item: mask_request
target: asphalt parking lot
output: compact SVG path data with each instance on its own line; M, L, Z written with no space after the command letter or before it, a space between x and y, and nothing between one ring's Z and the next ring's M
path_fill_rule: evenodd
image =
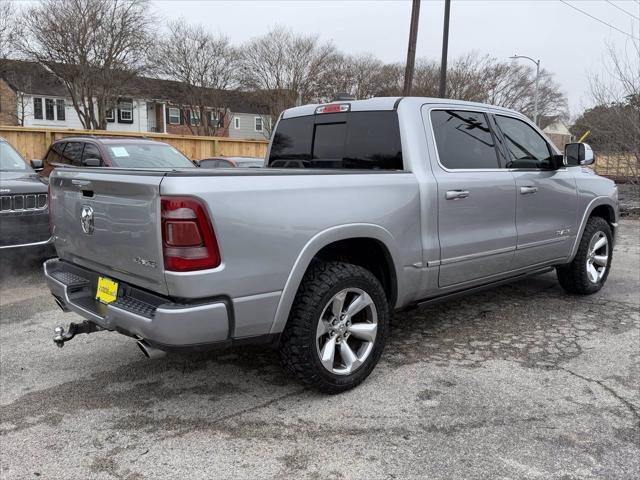
M1 477L9 479L311 478L324 479L430 478L573 479L640 478L640 221L623 220L611 274L604 290L588 298L564 295L552 273L454 301L395 315L391 340L378 367L361 387L339 396L323 396L283 376L274 353L253 347L208 354L171 355L159 360L144 360L131 339L107 331L78 337L59 350L51 342L53 327L79 318L61 312L47 293L37 260L3 256L0 262L0 331L1 359L0 432Z

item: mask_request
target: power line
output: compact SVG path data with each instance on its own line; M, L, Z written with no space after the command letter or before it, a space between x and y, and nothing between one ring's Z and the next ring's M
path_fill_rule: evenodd
M622 30L591 14L571 4L564 0L558 0L562 3L599 22L627 36L636 41L640 41L640 38L635 37L627 32Z
M606 2L610 4L617 9L625 13L635 19L640 20L640 17L637 16L617 5L611 1L609 0L605 0Z

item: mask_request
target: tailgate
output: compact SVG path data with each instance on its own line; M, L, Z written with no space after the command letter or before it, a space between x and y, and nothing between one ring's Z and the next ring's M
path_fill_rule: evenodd
M66 260L93 270L99 274L163 294L167 293L164 271L160 221L160 208L159 189L164 172L130 172L107 169L61 169L56 169L50 180L51 192L51 211L55 244L59 257Z

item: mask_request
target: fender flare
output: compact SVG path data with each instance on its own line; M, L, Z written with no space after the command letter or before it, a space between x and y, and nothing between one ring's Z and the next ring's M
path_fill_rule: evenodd
M577 252L577 251L588 220L593 212L596 208L604 205L610 207L614 212L615 220L617 223L618 215L618 206L612 198L608 197L597 197L592 199L585 210L576 236L567 262L572 262Z
M400 252L393 237L389 231L379 225L359 223L357 224L348 224L331 227L316 234L307 242L299 254L288 277L282 292L271 328L269 333L279 333L283 331L289 316L289 313L303 277L313 259L321 249L335 242L355 238L367 238L380 241L387 249L390 255L398 284L401 278L401 269Z

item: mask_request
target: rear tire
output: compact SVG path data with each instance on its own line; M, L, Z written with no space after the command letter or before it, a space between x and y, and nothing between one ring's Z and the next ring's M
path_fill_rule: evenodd
M385 292L377 278L368 270L352 264L336 262L317 262L307 271L294 301L289 318L280 343L279 353L284 369L302 382L326 393L339 393L355 387L367 378L379 360L386 342L389 318L389 309Z
M592 294L600 290L606 281L610 270L613 250L612 236L611 229L607 221L600 217L589 217L576 254L571 264L561 266L556 268L558 280L563 289L569 293L583 295Z

